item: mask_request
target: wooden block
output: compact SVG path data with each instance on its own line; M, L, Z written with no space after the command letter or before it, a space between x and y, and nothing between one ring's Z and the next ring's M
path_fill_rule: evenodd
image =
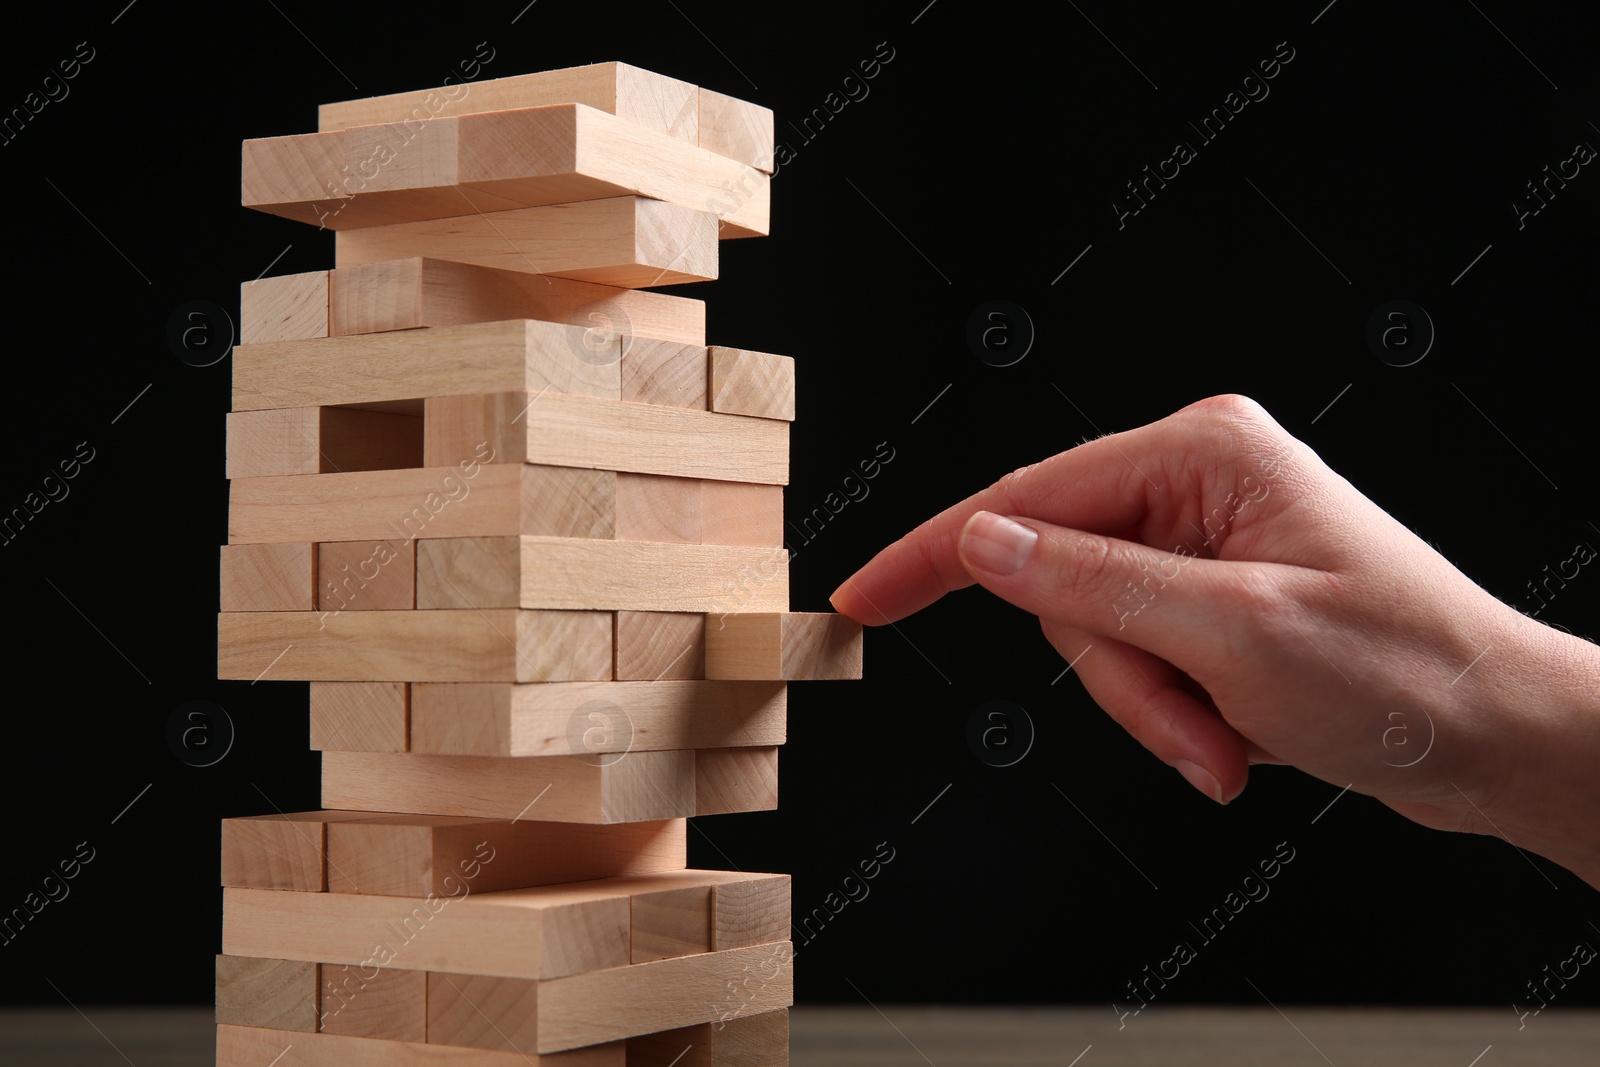
M783 486L703 479L701 483L701 541L706 544L782 547L784 542Z
M403 682L311 682L310 687L310 747L314 750L404 752L409 748L410 686Z
M757 610L788 605L787 554L783 550L734 546L711 546L582 538L517 537L471 539L465 546L456 539L433 539L419 545L417 607L435 609L531 607L603 611L623 609L672 612L711 612L732 604Z
M710 373L709 398L712 411L788 421L795 418L795 371L793 358L740 349L714 346L709 349Z
M782 745L786 729L786 686L768 682L626 681L622 682L461 685L419 683L413 687L411 751L447 755L498 756L591 756L612 763L630 752Z
M610 113L637 126L715 151L714 144L703 144L699 126L700 92L694 85L622 63L609 62L558 70L539 72L321 105L319 109L319 130L328 131L381 123L421 124L433 118L570 103L579 103Z
M604 612L465 611L253 612L224 613L218 616L218 677L222 679L340 681L609 681L612 669L612 617Z
M349 966L320 966L321 989L320 1031L324 1033L396 1041L422 1042L426 1040L427 1006L427 974L418 971L371 968L377 972L371 975Z
M616 538L626 540L698 544L701 539L701 480L624 472L617 475L616 502Z
M317 966L314 962L292 961L265 958L218 955L216 959L216 1014L218 1023L265 1027L302 1032L315 1032L317 1028L318 1004Z
M412 258L347 266L331 273L331 306L328 332L334 336L517 319L534 319L582 328L597 361L616 354L611 337L623 336L624 374L634 350L652 353L658 348L670 351L696 345L704 347L705 302L688 298L472 264L433 259Z
M317 559L314 545L302 543L224 545L220 547L220 610L227 612L252 611L303 611L316 607Z
M526 533L556 536L611 538L615 532L615 472L511 463L486 464L470 458L460 464L407 470L366 472L359 475L328 474L240 479L230 485L229 536L234 543L382 540L402 543L411 539ZM494 458L487 445L479 455Z
M778 748L733 748L717 750L701 750L696 753L695 815L703 815L776 809L778 798Z
M611 197L542 207L524 208L342 231L335 236L336 265L340 267L419 256L632 289L714 280L718 272L718 220L713 214L637 197Z
M425 405L425 458L431 466L437 457L470 455L473 448L484 448L503 463L521 460L554 466L713 479L747 483L782 484L788 481L788 425L782 421L547 392L541 395L517 394L465 395L430 398Z
M686 867L686 820L676 819L609 825L440 816L379 814L329 825L328 844L328 891L397 896L450 896L466 880L477 893L579 881L682 870Z
M750 877L713 886L712 894L711 948L716 950L780 942L788 939L791 925L791 878L786 873ZM335 824L340 831L350 824ZM334 830L330 827L330 842Z
M770 109L702 88L700 92L700 147L740 161L770 175L777 169L775 154L775 125L773 113Z
M222 825L221 864L221 885L302 892L321 892L326 890L325 864L326 826L329 822L362 817L360 812L330 811L307 812L223 819ZM272 955L268 953L233 953L239 955Z
M724 1022L706 1023L628 1039L628 1067L785 1067L788 1063L789 1020L787 1007L757 1014L737 1016Z
M325 1034L304 1034L284 1030L220 1025L217 1038L217 1067L625 1067L626 1044L619 1042L546 1055L513 1051L501 1052Z
M830 613L752 613L731 613L708 625L706 636L706 677L713 678L808 680L859 679L862 675L863 630L861 624L841 615Z
M327 270L306 273L262 278L241 284L239 342L245 344L324 337L329 335L330 278Z
M318 602L315 607L321 611L410 609L414 606L416 541L340 541L318 543Z
M422 419L402 414L357 409L305 407L261 409L227 414L227 478L239 478L418 467L422 464Z
M459 393L548 390L616 399L620 396L620 341L615 342L615 357L596 348L596 340L579 327L522 319L499 322L422 328L356 336L241 346L234 350L233 408L237 410L396 401Z
M329 964L533 978L567 975L628 964L631 887L623 880L612 879L487 893L475 893L465 881L455 897L404 898L348 893L276 893L263 890L225 888L223 910L223 950L230 955L255 955L254 946L273 944L284 958Z
M764 235L769 230L770 178L755 168L581 104L561 104L433 119L422 126L396 123L246 142L242 158L243 206L337 230L451 217L512 208L562 204L632 194L716 215L728 237Z
M616 612L614 644L616 680L654 681L670 679L704 679L704 640L706 617L698 613L652 612L620 610Z
M697 885L637 893L631 897L631 962L635 964L711 951L711 923L714 886Z
M323 804L341 809L602 824L683 818L696 813L696 753L681 751L630 753L627 758L606 765L587 756L504 758L415 754L324 753L322 762Z
M672 339L652 340L637 336L624 342L621 364L621 399L640 403L657 404L703 410L708 410L708 351L703 343L675 343Z

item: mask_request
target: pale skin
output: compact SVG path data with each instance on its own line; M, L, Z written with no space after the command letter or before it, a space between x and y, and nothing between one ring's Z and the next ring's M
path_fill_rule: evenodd
M1039 618L1044 633L1100 705L1146 748L1214 800L1225 804L1244 790L1251 763L1280 763L1377 798L1402 815L1430 828L1496 835L1558 863L1600 889L1600 647L1525 616L1486 592L1327 466L1247 397L1210 397L1145 427L1097 439L1017 471L944 511L880 552L832 595L835 609L871 626L896 621L974 582Z

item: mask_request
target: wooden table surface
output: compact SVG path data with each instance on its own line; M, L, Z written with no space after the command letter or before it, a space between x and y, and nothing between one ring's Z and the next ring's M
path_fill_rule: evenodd
M1122 1030L1110 1008L953 1008L882 1005L874 1007L798 1007L791 1014L791 1065L798 1067L848 1064L873 1067L991 1067L1014 1064L1059 1067L1241 1067L1298 1065L1347 1067L1495 1067L1600 1063L1600 1012L1552 1008L1525 1020L1522 1030L1510 1006L1497 1010L1274 1008L1169 1008L1128 1018ZM0 1009L0 1063L57 1067L209 1067L214 1059L211 1009L133 1009L90 1006L82 1008ZM279 1067L293 1067L292 1054Z

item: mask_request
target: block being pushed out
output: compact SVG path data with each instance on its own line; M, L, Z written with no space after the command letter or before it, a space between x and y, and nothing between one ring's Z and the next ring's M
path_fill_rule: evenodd
M725 679L834 680L861 678L862 672L863 625L840 614L827 613L751 612L730 614L708 621L706 636L706 678Z

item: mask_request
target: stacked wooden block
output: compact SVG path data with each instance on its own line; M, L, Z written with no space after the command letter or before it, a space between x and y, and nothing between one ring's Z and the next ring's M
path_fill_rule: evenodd
M795 393L791 358L705 344L703 303L645 289L717 276L718 239L766 233L773 130L770 111L619 63L323 106L318 133L244 143L243 203L335 230L336 269L245 283L228 431L229 543L221 549L220 678L310 681L311 746L322 751L322 811L231 819L223 823L224 954L217 959L218 1064L759 1065L786 1063L791 992L788 876L685 869L687 817L775 808L788 679L860 677L861 630L838 615L789 613L782 505Z

